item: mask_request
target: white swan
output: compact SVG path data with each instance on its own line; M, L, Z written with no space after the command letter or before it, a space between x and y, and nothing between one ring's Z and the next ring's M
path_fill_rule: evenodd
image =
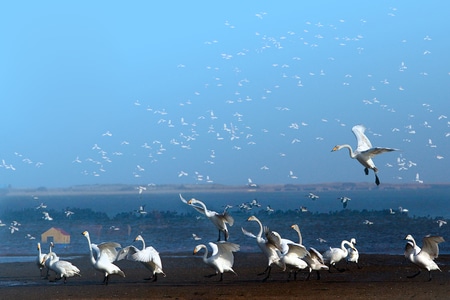
M281 238L278 233L271 231L266 227L263 228L263 226L260 220L254 216L250 216L247 221L254 221L258 223L260 228L258 235L255 235L247 231L243 228L241 228L243 233L248 236L256 239L257 243L259 247L267 258L267 268L263 272L257 275L267 274L263 281L266 281L270 275L271 267L274 263L284 270L286 269L286 265L281 259L281 253L282 249L281 242ZM266 239L262 237L264 231Z
M55 262L56 261L59 260L59 257L53 252L54 244L53 242L50 242L49 249L49 253L45 255L44 256L43 260L45 265L46 270L47 268L45 279L48 279L49 275L50 267L49 268L50 260L47 260L46 258L53 254L54 254L55 257L53 258Z
M226 211L221 214L207 209L205 204L201 201L194 198L188 201L183 198L180 193L180 198L183 202L188 204L195 208L199 212L205 215L215 226L218 229L219 233L218 241L220 241L222 231L224 233L225 241L227 241L229 237L229 234L226 223L230 224L231 227L234 223L234 220L231 215L229 215ZM195 205L198 204L199 206Z
M437 270L441 271L438 265L433 260L438 257L439 251L438 243L444 242L443 237L439 236L429 236L423 238L423 244L422 249L416 245L416 243L414 239L411 235L407 235L405 238L408 242L405 248L405 257L419 268L418 272L412 276L408 276L409 279L415 277L421 273L421 269L426 269L429 273L429 280L431 280L431 270Z
M216 275L220 273L220 277L219 281L223 281L223 272L231 272L237 275L237 273L233 270L234 258L233 252L236 252L240 250L240 246L238 244L222 241L217 243L211 242L208 243L212 249L212 253L210 257L208 257L208 249L206 245L202 244L197 245L192 253L194 254L198 253L201 249L205 249L205 252L203 256L203 262L214 269L216 273L206 276L211 277Z
M104 278L103 283L107 286L110 274L117 274L125 278L124 272L120 270L121 269L112 263L112 262L116 260L117 254L116 248L121 248L120 244L112 242L102 243L97 245L99 252L97 258L94 257L93 250L93 246L92 246L88 231L85 231L81 234L86 237L89 246L90 256L91 263L96 270L104 273Z
M49 261L49 268L52 270L56 273L56 280L58 280L62 278L64 279L64 283L66 283L67 277L80 276L80 270L70 262L58 259L55 253L51 253L51 254L45 257L44 259L45 261ZM59 274L59 279L58 277Z
M320 279L320 275L319 271L324 270L329 270L329 267L324 264L324 261L322 255L315 249L311 247L310 247L308 252L307 255L302 258L306 263L309 268L309 273L307 278L305 279L307 280L309 279L312 271L316 271L318 280ZM299 226L295 224L290 227L293 229L298 233L299 239L299 244L302 244L302 237Z
M296 278L298 271L308 268L308 264L302 259L309 253L306 249L302 244L301 234L299 236L299 243L296 243L288 239L282 238L281 237L282 255L281 259L290 271L289 276L290 278L292 271L294 274L294 281Z
M42 244L38 243L37 244L38 255L36 259L36 263L40 271L41 276L42 276L42 272L44 267L45 267L45 262L44 258L46 255L41 253L41 245Z
M356 263L358 269L361 269L361 267L358 262L359 258L359 253L356 247L355 248L356 243L356 239L354 238L353 237L350 241L354 248L347 248L348 254L346 259L347 263L352 262Z
M125 258L129 260L140 262L149 270L152 272L152 276L147 280L152 279L157 282L157 274L161 274L165 277L165 273L163 272L161 259L157 250L150 246L146 247L145 242L142 236L138 235L134 241L142 241L143 245L142 250L140 250L134 246L131 245L124 248L120 251L117 257L117 261Z
M394 151L399 150L394 148L374 147L373 148L371 143L364 133L365 127L361 125L357 125L352 128L352 132L353 132L357 140L357 149L353 152L352 148L349 144L337 145L331 151L337 151L346 148L349 150L350 157L357 160L365 167L364 171L367 176L370 168L374 171L375 177L375 182L378 186L380 183L377 173L379 171L372 160L372 158L381 153Z
M332 266L338 270L338 271L342 272L344 270L336 268L336 264L347 257L348 253L348 251L345 247L345 245L347 245L354 250L355 250L353 244L346 240L341 241L341 247L339 248L332 248L332 247L323 254L324 260L325 262L329 263L330 267Z

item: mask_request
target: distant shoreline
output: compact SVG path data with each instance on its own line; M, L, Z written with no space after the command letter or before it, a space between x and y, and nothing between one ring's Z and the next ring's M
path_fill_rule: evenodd
M80 185L61 188L48 188L44 187L32 188L6 188L0 189L0 195L13 197L16 196L56 196L69 195L73 196L82 195L134 195L139 193L140 186L146 189L141 192L148 194L182 193L195 191L197 193L208 192L222 193L245 192L313 192L336 191L381 190L427 189L434 188L446 188L450 187L450 183L424 184L415 183L407 184L383 184L377 187L372 183L322 183L320 184L271 184L259 185L254 187L244 185L239 186L212 184L178 184L144 185L111 184L99 185Z

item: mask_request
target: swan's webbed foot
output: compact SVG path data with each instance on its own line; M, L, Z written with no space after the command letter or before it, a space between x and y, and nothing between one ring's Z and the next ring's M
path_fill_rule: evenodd
M266 274L266 273L269 269L270 267L269 266L262 272L257 274L258 276Z
M143 279L145 280L154 282L157 281L157 274L154 274L153 276L146 278Z
M214 274L206 275L205 276L205 277L210 278L215 276L219 274L216 273L212 273Z
M377 186L380 184L380 181L376 173L375 176L375 182Z
M369 169L367 168L364 169L365 175L368 175L369 173Z
M320 272L319 271L315 271L317 272L317 280L320 280L321 276L320 278Z
M272 267L268 266L265 271L257 275L262 275L266 273L268 274L263 278L262 282L263 280L263 282L267 281L268 277L269 278L271 272L271 268Z
M420 268L419 271L416 273L412 275L406 277L409 278L413 278L417 276L421 273L421 272ZM431 273L430 276L431 278Z

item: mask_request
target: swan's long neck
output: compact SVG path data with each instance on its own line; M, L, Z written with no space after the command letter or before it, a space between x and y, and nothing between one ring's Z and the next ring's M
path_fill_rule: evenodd
M299 228L296 224L294 227L293 225L293 229L298 233L299 240L299 244L302 245L302 236Z
M255 218L254 220L259 224L260 228L259 232L257 236L259 238L261 238L263 233L263 226L259 219Z
M197 202L203 209L206 214L207 209L206 206L206 205L202 202L198 200L196 200L196 204Z
M142 250L144 250L146 247L145 242L143 238L139 239L142 241L143 246Z
M355 155L351 146L347 144L343 144L345 145L341 145L341 148L347 148L349 152L349 154L351 158L355 158L356 155Z
M345 247L345 245L349 245L352 249L353 247L353 245L349 242L345 240L341 242L341 249L346 253L348 253L348 251Z
M56 259L56 257L55 253L51 253L49 257L48 256L49 261L49 265L52 265L53 264L55 259Z
M203 260L206 264L208 260L207 255L208 257L208 249L205 245L204 247L201 247L205 249L205 251L203 256Z
M86 237L88 242L90 254L90 259L92 264L94 265L96 262L95 258L94 258L91 242L89 235L84 236Z
M37 257L41 257L42 253L41 252L41 248L39 243L38 248L38 254L39 256Z

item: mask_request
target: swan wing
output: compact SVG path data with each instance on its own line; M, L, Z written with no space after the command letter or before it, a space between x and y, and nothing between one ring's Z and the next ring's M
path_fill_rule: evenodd
M252 238L255 238L256 240L257 236L252 233L247 231L242 227L241 228L241 229L244 234L244 235L248 236Z
M213 250L213 256L216 254L219 260L223 263L225 267L232 268L232 267L234 263L234 259L233 252L239 251L241 247L237 244L232 243L223 241L215 243L209 243L211 247L212 246ZM215 254L214 251L218 251ZM215 245L213 246L211 244ZM214 249L216 248L217 250Z
M369 158L373 158L374 156L387 152L395 151L399 150L394 148L378 147L374 147L376 148L371 148L364 151L360 151L360 154L365 156Z
M99 250L100 252L99 259L106 257L110 262L114 262L116 259L118 254L118 250L117 252L116 248L121 248L121 245L117 243L113 242L106 242L98 245Z
M444 242L444 240L442 236L430 236L428 237L423 238L423 244L422 249L420 253L427 253L430 257L432 259L438 258L439 250L438 244L442 242Z
M162 266L161 260L159 254L157 250L151 246L149 246L144 249L133 254L132 256L132 260L147 263L152 262L156 265L161 268Z
M227 223L231 226L233 226L234 222L234 220L232 216L227 212L226 212L222 214L216 213L216 216L222 220L222 221Z
M309 251L311 258L313 258L317 259L320 263L324 264L324 260L322 254L314 248L312 247L310 247Z
M371 148L372 148L372 144L364 133L366 129L363 125L357 125L352 128L352 132L353 132L357 140L357 147L356 151L359 152L365 151Z
M210 242L208 243L211 248L212 248L212 252L211 256L214 256L218 254L219 252L218 243Z
M132 260L132 255L139 251L135 246L130 245L120 250L118 253L116 260L119 261L123 259Z
M289 249L289 253L293 253L300 258L302 258L309 254L308 253L307 249L302 245L293 243L289 243L291 244L288 244Z
M271 231L266 225L264 228L264 232L267 239L268 243L273 245L276 248L281 251L283 251L281 237L277 232L273 231Z

